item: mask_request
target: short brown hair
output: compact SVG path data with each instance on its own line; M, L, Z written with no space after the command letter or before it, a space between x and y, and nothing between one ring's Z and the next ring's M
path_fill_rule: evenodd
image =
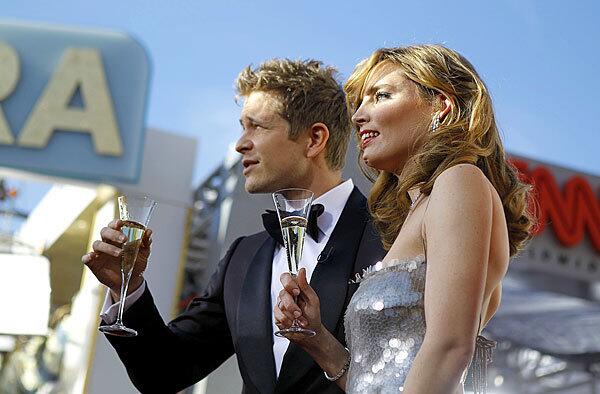
M255 69L248 66L241 71L236 80L236 91L241 96L247 96L256 91L274 93L280 100L282 105L280 115L290 123L289 139L295 139L304 131L315 123L324 123L328 128L330 133L326 148L325 158L330 168L337 171L344 167L347 148L352 126L345 99L345 95L340 83L336 80L337 72L332 66L324 66L322 62L315 60L272 59L265 62Z

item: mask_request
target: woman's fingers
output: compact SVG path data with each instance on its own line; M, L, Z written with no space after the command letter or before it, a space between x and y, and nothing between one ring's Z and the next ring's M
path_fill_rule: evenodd
M284 289L279 292L279 295L277 305L280 309L288 318L293 319L299 317L302 313L299 307L296 303L293 297Z
M280 277L280 281L287 292L296 296L300 295L300 289L298 285L290 273L286 272L284 272Z
M303 297L307 300L308 303L316 306L319 305L319 300L318 296L312 287L308 283L306 275L306 269L302 267L299 271L297 278L297 284L302 293Z
M274 316L276 324L279 328L286 328L292 325L293 319L290 319L277 305L274 310Z
M280 276L280 280L284 288L279 294L277 305L275 309L276 317L279 316L279 321L283 324L290 324L295 318L302 327L309 327L319 324L320 306L319 298L314 290L308 283L306 273L306 269L302 268L298 273L297 277L292 277L289 273L285 273Z

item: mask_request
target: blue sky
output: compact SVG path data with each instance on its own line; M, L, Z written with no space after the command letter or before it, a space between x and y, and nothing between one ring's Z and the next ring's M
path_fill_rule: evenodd
M600 4L595 0L561 1L500 0L493 2L471 1L362 1L308 1L296 2L270 1L125 1L105 0L101 2L12 0L3 2L1 18L118 30L132 34L146 47L152 60L153 71L147 120L149 126L196 137L199 144L194 180L195 186L220 163L228 145L239 136L238 118L240 109L234 100L233 80L243 67L273 57L316 58L338 67L342 78L347 77L357 62L379 47L423 43L441 43L457 50L471 60L490 88L506 147L511 152L600 176L600 131L598 111L600 84L599 26ZM23 195L23 205L36 198Z

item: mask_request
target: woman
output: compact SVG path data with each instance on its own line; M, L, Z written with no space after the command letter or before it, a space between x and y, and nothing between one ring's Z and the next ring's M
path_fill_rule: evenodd
M362 162L371 168L363 169L375 181L369 199L369 208L388 254L364 274L346 312L345 329L349 351L321 326L318 297L306 282L306 274L302 270L295 281L286 273L281 278L284 286L275 309L276 324L282 329L290 326L294 317L300 315L299 323L317 332L316 337L289 336L290 340L304 348L323 369L327 376L348 392L359 393L448 393L461 392L465 373L477 348L474 369L481 373L475 377L477 392L482 389L487 342L477 336L499 307L502 281L511 257L522 248L529 237L532 223L527 207L529 187L519 181L514 169L508 165L495 121L490 97L486 87L470 63L458 53L439 45L423 45L378 50L356 67L345 86L359 140ZM299 288L301 294L296 304L292 295Z

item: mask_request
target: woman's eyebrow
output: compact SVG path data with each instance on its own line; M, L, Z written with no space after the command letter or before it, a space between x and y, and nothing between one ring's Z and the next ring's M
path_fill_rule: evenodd
M376 84L370 87L365 91L365 95L369 95L378 90L385 87L386 88L393 89L396 87L395 86L390 84L384 83L380 84Z

